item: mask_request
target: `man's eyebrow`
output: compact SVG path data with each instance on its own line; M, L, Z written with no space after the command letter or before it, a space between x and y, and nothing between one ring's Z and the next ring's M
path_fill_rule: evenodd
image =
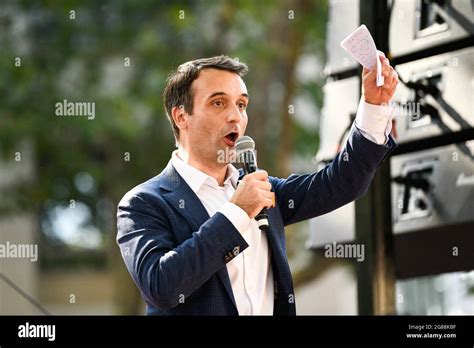
M206 99L210 99L216 96L226 96L228 95L224 92L216 92L212 94ZM249 99L249 95L246 93L243 93L240 95L246 98Z

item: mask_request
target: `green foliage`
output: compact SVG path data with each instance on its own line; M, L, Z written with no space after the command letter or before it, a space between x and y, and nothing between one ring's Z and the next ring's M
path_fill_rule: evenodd
M169 160L174 143L170 126L164 112L161 94L168 74L184 61L200 57L224 53L246 62L251 68L246 80L252 99L248 130L266 154L260 166L272 169L271 155L278 143L278 132L260 132L255 130L279 122L272 110L279 110L280 105L273 105L269 86L281 80L282 74L290 68L285 65L289 54L290 40L297 38L302 44L301 54L313 54L324 60L324 43L326 16L326 1L143 1L127 0L123 1L3 1L0 5L0 124L0 151L4 161L11 161L20 141L25 138L33 144L35 175L33 183L8 188L9 201L18 201L14 209L34 208L40 211L56 204L67 204L71 198L87 204L92 212L92 223L102 231L114 234L114 208L123 194L135 185L159 173ZM85 117L59 117L55 115L55 104L64 100L95 102L95 119L89 120ZM295 151L316 152L317 138L314 131L307 131L296 124ZM79 172L86 172L94 178L96 190L91 193L81 192L74 181ZM317 106L321 106L320 88L323 82L321 78L312 84L298 85L298 90L310 90ZM100 199L109 202L108 222L97 203ZM21 67L15 66L15 57L21 58ZM294 37L286 35L294 25ZM123 66L126 58L130 58L130 67ZM294 10L294 19L288 20L290 10ZM70 19L71 11L75 11L75 19ZM128 152L131 161L123 160Z

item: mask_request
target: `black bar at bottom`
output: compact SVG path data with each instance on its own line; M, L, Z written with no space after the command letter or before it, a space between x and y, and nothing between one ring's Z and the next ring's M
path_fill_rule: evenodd
M474 323L473 316L309 316L287 317L162 317L126 316L0 316L0 346L4 348L29 345L38 346L108 344L125 344L134 347L149 344L155 345L184 343L193 344L238 344L247 343L268 344L272 343L295 344L308 343L312 345L327 344L401 344L434 346L440 344L449 346L464 345L471 347L474 341L473 327ZM52 326L48 328L42 325L54 325L54 341L48 339L47 333L52 331ZM19 335L36 335L43 331L43 338L19 337Z

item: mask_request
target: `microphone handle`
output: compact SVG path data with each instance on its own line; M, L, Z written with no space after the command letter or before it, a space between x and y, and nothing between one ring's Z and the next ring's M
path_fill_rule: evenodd
M246 155L246 159L244 162L244 172L247 174L255 172L258 170L253 152L247 152ZM260 230L264 231L268 231L269 228L268 213L266 208L263 208L261 211L255 218L260 229Z
M258 226L262 231L266 231L269 229L268 214L267 209L265 208L263 208L261 212L255 217L255 219L257 222Z

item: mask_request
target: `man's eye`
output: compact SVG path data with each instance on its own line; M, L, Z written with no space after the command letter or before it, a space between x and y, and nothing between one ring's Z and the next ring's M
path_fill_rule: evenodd
M244 109L248 106L244 103L240 103L238 104L239 108Z
M224 105L222 101L220 100L216 100L218 101L214 101L212 104L218 107L220 107Z

